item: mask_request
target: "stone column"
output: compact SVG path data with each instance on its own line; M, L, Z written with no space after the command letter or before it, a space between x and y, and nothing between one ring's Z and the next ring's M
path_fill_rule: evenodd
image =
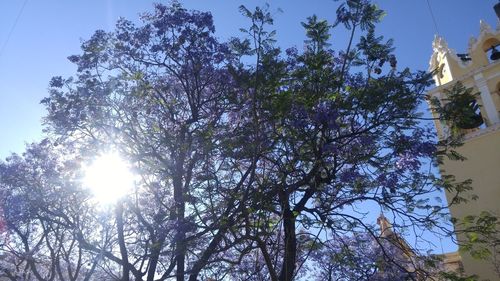
M440 139L444 139L448 137L450 133L450 131L447 124L444 121L437 119L434 122L436 129L438 135ZM438 99L441 104L443 104L442 99L442 93L440 92L435 92L432 96ZM432 112L431 112L433 117L435 118L439 118L439 115Z
M474 75L475 84L480 92L480 97L481 95L483 109L487 116L486 116L490 123L489 126L500 122L500 120L492 98L491 93L488 87L487 82L482 74L478 73L479 74Z

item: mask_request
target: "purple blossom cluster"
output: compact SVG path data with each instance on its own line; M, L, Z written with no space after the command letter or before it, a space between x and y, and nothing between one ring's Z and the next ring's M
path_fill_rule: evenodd
M139 23L121 19L113 32L96 31L90 39L82 43L82 54L68 58L79 67L74 78L55 77L50 81L49 96L42 101L48 111L45 121L48 134L57 138L59 151L50 142L29 148L25 155L12 157L0 165L0 188L4 217L18 229L16 251L26 252L22 234L33 224L39 229L50 225L43 254L50 253L54 241L64 241L56 247L81 251L80 265L87 261L94 267L108 270L113 279L128 280L205 280L216 279L292 281L315 274L318 280L403 280L412 277L409 263L395 243L358 230L373 231L357 208L369 201L398 213L417 229L430 229L442 214L439 210L428 215L419 212L421 197L432 194L436 187L425 166L435 160L437 149L433 131L419 123L418 104L423 101L421 93L431 77L414 76L409 70L398 72L395 64L388 73L373 75L372 66L391 56L391 45L374 36L374 25L382 16L382 11L366 0L349 0L339 6L336 22L352 30L351 34L368 33L360 43L338 53L330 48L331 24L313 15L302 24L306 30L305 49L289 48L284 52L275 45L275 32L267 29L273 22L271 12L260 7L252 11L241 5L240 12L250 20L250 26L242 31L246 37L223 42L216 37L212 15L208 12L189 11L175 1L168 5L156 4L153 12L143 14ZM104 148L114 147L129 160L138 176L133 193L126 195L115 207L97 208L82 189L77 165L66 165L62 158L88 159ZM384 54L382 58L364 58L368 54Z

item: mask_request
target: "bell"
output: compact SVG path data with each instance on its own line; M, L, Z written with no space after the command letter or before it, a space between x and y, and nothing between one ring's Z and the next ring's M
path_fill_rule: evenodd
M477 128L483 124L484 122L481 113L477 113L470 116L469 116L463 120L457 120L456 123L457 126L462 129L472 129Z
M490 59L493 61L497 61L496 60L500 59L500 52L497 50L496 49L494 45L492 48Z

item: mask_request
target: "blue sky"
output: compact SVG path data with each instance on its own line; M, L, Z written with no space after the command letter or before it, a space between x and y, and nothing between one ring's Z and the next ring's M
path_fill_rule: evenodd
M80 53L79 48L81 41L89 38L96 29L112 30L116 19L121 16L131 19L138 19L138 14L151 9L153 2L167 2L159 0L155 1L137 0L76 0L68 1L46 0L0 0L0 158L4 158L12 152L22 152L25 143L40 139L42 132L41 118L44 114L44 108L38 102L47 95L47 87L50 77L60 75L66 77L75 73L76 69L66 58L71 55ZM429 60L432 50L431 45L436 29L432 21L426 0L378 0L378 5L386 11L387 15L377 29L378 34L395 39L396 53L400 67L407 66L415 70L427 70ZM495 28L498 22L492 8L497 0L428 0L434 13L439 32L457 52L466 52L468 38L479 34L479 20L484 19ZM278 44L284 48L294 46L301 47L305 32L299 23L314 13L320 18L333 22L338 2L323 0L300 1L296 0L270 0L271 10L276 11L275 16ZM266 1L210 0L187 0L182 2L186 8L212 11L216 25L217 35L222 39L238 35L240 27L245 27L247 23L238 11L238 6L243 4L250 8L263 4ZM340 27L333 31L332 44L335 49L344 49L346 45L346 35ZM445 242L445 251L454 248ZM277 12L278 8L284 12Z
M69 55L78 54L81 41L88 38L97 29L111 30L116 19L121 16L132 19L137 19L140 13L151 9L153 1L137 0L75 0L69 1L47 0L9 0L0 2L0 159L14 152L21 152L25 143L39 138L42 130L41 119L45 110L38 103L47 93L46 89L50 78L57 75L69 76L75 73L75 67L66 59ZM425 0L404 1L394 0L379 0L378 4L387 11L387 15L379 26L378 33L388 38L394 38L399 66L408 66L414 69L427 69L431 50L431 42L436 32ZM479 20L484 19L495 28L497 21L492 8L497 0L429 0L434 12L440 34L444 36L451 47L462 53L466 50L468 39L471 35L477 35L479 30ZM316 14L321 18L333 21L338 2L323 0L300 1L296 0L269 1L272 10L283 9L282 13L276 12L276 26L279 44L285 48L295 45L301 48L304 32L300 24L309 15ZM238 34L238 29L247 23L238 11L240 3L250 7L261 5L266 1L208 0L187 0L181 2L188 8L211 11L214 16L218 35L223 39ZM333 46L340 49L345 48L345 35L340 28L333 31ZM12 32L10 32L24 4L24 9Z

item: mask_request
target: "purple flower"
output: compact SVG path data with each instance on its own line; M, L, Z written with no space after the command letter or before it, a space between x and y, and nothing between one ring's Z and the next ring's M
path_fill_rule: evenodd
M396 162L396 168L402 170L408 170L406 169L413 170L417 170L421 167L421 163L416 156L409 153L402 153L404 154L399 154L398 158L399 158Z
M338 128L337 119L339 116L338 112L334 107L333 103L330 101L323 101L318 104L317 104L313 110L314 110L313 120L318 123L322 124L326 124L329 129L336 129Z

